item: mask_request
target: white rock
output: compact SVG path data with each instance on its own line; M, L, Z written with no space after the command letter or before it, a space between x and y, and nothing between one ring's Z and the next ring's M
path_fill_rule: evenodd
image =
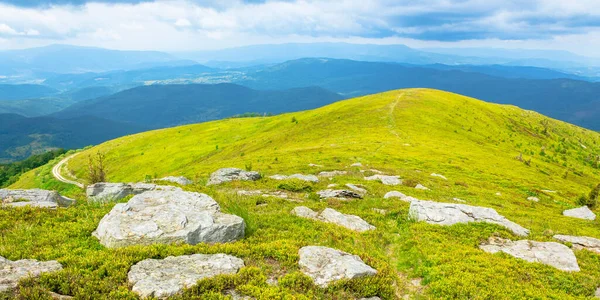
M258 172L252 171L245 171L240 169L234 168L223 168L216 171L211 174L207 185L215 185L238 180L245 181L254 181L258 180L262 177Z
M573 248L577 250L585 249L600 254L600 239L592 238L593 237L580 236L558 235L554 235L554 238L560 241L565 242L571 243Z
M323 171L325 172L321 172L317 175L320 177L324 177L331 178L337 176L342 176L347 174L347 172L345 171Z
M233 241L243 238L245 227L244 220L238 216L221 213L219 206L213 199L204 194L179 191L150 191L135 196L125 204L121 203L115 205L111 211L102 219L93 235L98 238L103 245L110 248L123 247L133 245L146 245L160 243L166 244L181 242L194 245L203 242L212 243Z
M135 195L150 191L158 191L162 190L167 191L181 191L181 188L172 186L160 185L149 183L107 183L103 182L90 185L86 188L86 194L89 200L95 202L113 201L121 199L131 195Z
M322 199L331 198L337 198L342 199L353 198L362 199L362 195L359 194L355 192L346 190L339 190L325 189L327 190L318 191L317 193Z
M20 280L29 277L38 277L43 273L54 272L62 270L62 265L56 261L51 261L39 262L41 261L27 259L15 261L11 261L0 256L0 293L7 292L11 292L17 287Z
M429 190L430 189L420 184L417 184L415 187L415 189L425 190Z
M382 175L379 174L363 178L368 181L379 181L383 183L385 185L393 185L391 186L402 184L402 180L399 179L399 176L394 176Z
M345 186L351 189L356 192L364 195L367 194L367 190L354 184L347 183Z
M412 201L410 205L409 214L418 221L424 221L430 224L444 225L447 226L459 223L479 222L483 222L495 224L505 227L517 235L526 236L530 233L528 230L498 214L494 209L467 205L463 204L447 203L442 203L430 201Z
M564 245L553 242L541 242L526 240L513 241L505 239L492 237L486 244L480 245L480 248L485 251L491 253L503 252L512 256L518 258L531 262L535 262L549 265L561 270L578 272L580 269L573 251Z
M182 185L189 185L193 183L193 182L185 177L181 176L169 176L157 180L160 181L164 181L176 183Z
M400 192L396 191L390 191L384 195L384 199L394 198L398 198L401 200L406 202L419 201L418 199L410 196L406 196L406 195Z
M236 274L244 265L243 260L236 257L224 254L215 254L211 255L201 254L195 254L175 257L171 256L164 259L146 259L132 266L128 274L128 282L132 287L132 291L142 298L153 297L160 299L164 299L175 295L184 289L196 285L198 280L212 277L224 274Z
M356 163L354 163L350 166L353 167L362 167L363 166L362 163L358 162Z
M292 211L292 214L297 216L300 217L310 219L315 219L318 217L318 213L307 207L303 206L297 206L299 207L295 207Z
M528 197L527 200L535 202L539 202L539 198L531 196L532 197Z
M304 181L313 182L315 183L319 181L318 177L314 175L313 175L294 174L289 176L283 175L273 175L268 177L275 180L277 180L298 179Z
M358 256L349 254L335 249L318 246L307 246L299 249L299 265L303 273L312 278L316 285L324 287L335 281L345 279L352 279L376 275L377 271L363 262Z
M596 290L595 295L595 297L598 298L600 298L600 287Z
M0 204L3 206L9 206L18 207L29 206L43 208L50 208L65 207L73 204L75 200L62 196L55 191L36 189L19 189L15 190L11 189L0 189Z
M439 174L433 173L431 175L432 177L436 177L440 178L444 180L446 180L448 179L444 176Z
M501 196L503 195L499 192L496 192L495 195L497 196Z
M591 220L596 220L596 216L587 206L583 206L581 207L567 210L563 211L563 215L565 216L582 219Z
M333 188L334 187L338 186L338 184L330 184L326 187L329 189Z
M318 219L319 219L328 223L333 223L354 231L361 232L372 230L376 229L376 227L371 225L358 216L344 214L330 208L327 208L319 214Z

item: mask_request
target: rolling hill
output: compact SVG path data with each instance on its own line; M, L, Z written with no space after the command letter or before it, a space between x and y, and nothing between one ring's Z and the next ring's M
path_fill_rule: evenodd
M156 128L215 120L246 113L273 114L309 109L332 103L341 99L341 95L316 87L307 87L276 91L260 91L233 84L218 84L214 85L194 84L186 85L153 85L139 87L127 90L105 97L77 103L52 116L63 118L71 118L89 115L121 122L128 122L148 128Z
M4 101L17 100L22 100L26 99L46 97L55 95L59 93L59 91L49 87L41 85L31 84L21 84L17 85L7 84L0 84L0 102Z
M12 257L52 258L68 263L66 270L32 282L21 290L30 293L44 289L80 296L94 295L116 299L134 298L127 283L127 272L131 265L145 258L163 258L170 255L225 252L243 258L249 265L238 275L202 281L175 299L217 297L229 289L257 298L274 296L304 299L353 299L375 296L385 299L408 297L444 299L590 299L600 285L600 256L590 251L574 250L581 272L565 272L543 264L527 262L504 254L488 254L477 246L495 235L513 240L524 239L494 224L479 223L439 226L416 221L409 216L409 202L382 198L385 193L395 190L420 199L488 207L530 230L529 240L552 241L555 234L579 235L600 238L598 222L565 217L561 211L577 206L577 198L600 182L600 134L513 106L492 104L452 93L426 89L405 89L342 101L317 109L269 117L230 119L146 132L113 140L83 151L68 162L68 173L85 182L88 156L103 152L109 180L113 182L134 182L171 175L183 175L195 181L186 190L204 192L215 198L227 212L242 216L248 225L245 239L225 245L165 245L128 247L118 251L104 249L91 234L102 217L113 205L82 202L75 207L54 212L16 210L0 211L0 224L15 222L20 226L0 226L3 237L0 254ZM299 272L298 249L307 245L323 245L355 254L379 271L375 277L342 282L321 290ZM322 171L342 170L348 173L313 183L290 181L284 182L266 178L253 182L234 182L218 186L205 186L209 173L226 166L257 170L264 175L304 173L317 174ZM350 214L357 215L376 227L374 231L358 233L334 225L293 216L290 211L299 204L318 210L328 207ZM52 187L75 197L82 197L76 188L55 181L49 174L53 163L23 175L13 188ZM314 193L336 183L340 187L347 183L361 184L368 192L364 199L351 201L322 200ZM402 178L405 184L391 187L363 178L379 171ZM288 192L289 199L237 195L239 190ZM29 237L51 232L52 237L34 240ZM426 186L429 190L415 189L416 182ZM278 280L277 286L268 284L269 277Z

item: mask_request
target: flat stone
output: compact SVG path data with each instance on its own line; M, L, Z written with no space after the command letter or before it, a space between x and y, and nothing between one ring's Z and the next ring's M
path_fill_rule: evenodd
M236 274L244 265L243 259L224 254L193 254L195 255L173 256L162 259L146 259L132 266L128 274L128 282L132 287L132 291L142 298L153 297L160 299L164 299L175 295L179 293L184 289L196 285L197 281L203 279L225 274Z
M390 191L384 195L384 199L397 198L398 198L401 200L406 202L419 201L419 199L409 196L397 191Z
M528 197L527 200L535 202L539 202L540 199L536 197L530 196L532 197Z
M49 261L41 262L36 260L26 259L16 261L12 261L0 256L0 293L14 291L17 287L20 280L29 277L38 277L44 273L54 272L62 270L62 265L56 261Z
M586 250L600 254L600 239L592 238L593 237L580 236L558 235L554 235L554 238L562 242L571 243L574 249L579 250L586 249Z
M292 210L292 214L300 217L305 218L321 221L338 225L354 231L361 232L372 230L376 229L376 227L371 225L358 216L346 214L341 213L333 209L329 208L324 209L320 214L316 212L307 207L301 206L296 207Z
M245 171L240 169L234 168L223 168L216 171L211 174L207 185L215 185L238 180L245 181L254 181L258 180L262 177L258 172L252 171Z
M307 207L303 206L299 206L297 207L296 207L292 210L292 214L295 215L299 217L310 219L317 219L317 218L319 214L311 209Z
M377 271L363 262L360 257L335 249L319 246L307 246L299 249L299 265L303 273L312 278L315 284L321 287L326 287L331 283L338 280L347 279L352 279L376 275Z
M429 190L430 189L426 187L421 184L417 184L415 187L415 189L425 190Z
M553 242L541 242L526 240L513 241L492 236L486 244L480 245L480 248L485 251L491 253L503 252L514 257L525 260L529 262L535 262L548 265L564 271L571 271L576 272L580 271L576 258L572 250L562 244Z
M238 216L221 213L219 205L210 197L204 194L179 191L150 191L135 196L126 203L116 204L110 212L103 217L93 235L99 239L101 244L109 248L123 247L133 245L167 244L174 243L185 243L193 245L204 242L209 243L221 243L234 241L243 238L245 227L244 220Z
M325 172L321 172L317 175L320 177L324 177L331 178L337 176L342 176L347 174L347 171L323 171Z
M275 180L281 180L296 179L315 183L319 181L318 177L314 175L295 174L287 176L285 175L273 175L268 177Z
M402 184L402 180L397 176L393 176L377 174L372 176L367 177L363 178L368 181L379 181L385 185L391 185L393 186Z
M587 206L583 206L581 207L567 210L563 211L563 215L565 216L582 219L591 220L596 220L596 216Z
M367 194L367 190L362 187L356 186L358 185L347 183L345 186L358 193L363 195Z
M436 177L440 178L444 180L446 180L448 179L444 176L439 174L433 173L431 175L432 177Z
M42 208L49 208L66 207L72 205L75 201L75 200L62 196L56 191L37 189L0 189L0 205L5 206L19 207L28 206Z
M181 176L169 176L159 179L158 180L158 181L162 181L171 182L182 185L189 185L193 183L193 182L185 177Z
M90 185L86 188L86 194L89 200L95 202L103 202L119 200L131 195L135 195L150 191L181 191L182 189L178 187L165 185L159 185L151 183L107 183L98 183Z
M358 162L356 163L354 163L350 166L353 167L361 167L364 165L362 163Z
M318 191L317 193L320 197L321 198L325 199L326 198L333 198L346 199L351 198L362 199L362 195L359 194L355 192L346 190L339 190L325 189L327 190Z
M459 223L482 222L497 224L510 230L517 235L524 236L528 235L530 231L515 223L510 221L496 212L494 209L489 208L465 205L466 204L444 203L418 200L420 201L412 201L410 205L409 214L418 221L424 221L430 224L444 225L447 226Z

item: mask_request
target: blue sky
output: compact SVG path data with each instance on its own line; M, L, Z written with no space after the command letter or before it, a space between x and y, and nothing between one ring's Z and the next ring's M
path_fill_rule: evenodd
M313 1L309 0L266 1L214 0L98 0L90 2L83 0L0 0L0 49L21 48L60 43L121 49L148 49L169 51L203 49L212 49L264 43L340 41L344 42L390 44L400 43L415 47L491 47L548 49L567 50L590 56L598 56L596 49L600 49L600 0L364 0Z

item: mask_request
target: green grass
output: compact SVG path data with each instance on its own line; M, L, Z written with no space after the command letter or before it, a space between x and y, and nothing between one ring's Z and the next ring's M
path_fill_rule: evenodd
M486 224L471 224L442 227L411 221L408 217L408 203L382 199L387 191L396 190L418 198L450 203L454 197L466 200L468 204L494 208L509 219L531 230L531 239L551 242L553 234L585 235L600 238L600 223L563 217L561 211L575 206L578 198L600 182L600 171L597 158L600 153L600 137L597 133L510 106L494 105L458 95L428 89L412 89L395 91L343 101L315 110L262 118L232 119L147 132L114 140L86 150L70 161L68 167L78 178L85 179L87 157L99 151L106 154L109 181L144 181L146 177L159 178L169 175L184 175L198 183L186 189L208 193L227 211L242 216L249 226L247 236L243 241L222 245L161 245L110 250L103 248L90 234L111 205L78 204L74 207L52 211L25 209L0 209L0 255L10 258L57 259L66 266L64 271L25 282L22 289L23 295L51 290L84 299L99 298L122 299L135 298L126 285L126 275L130 266L140 260L179 254L224 252L242 257L248 266L240 274L207 280L187 291L180 298L217 299L223 290L235 288L241 293L263 299L294 297L341 299L377 295L384 299L393 299L405 294L423 298L462 299L589 299L600 284L600 255L576 250L582 272L566 273L541 264L529 263L504 255L490 255L478 249L478 244L493 234L518 239L502 227ZM307 245L324 245L356 254L381 272L375 278L340 283L325 290L313 286L297 269L297 249ZM313 174L328 170L349 170L348 174L314 184L266 179L255 182L238 182L207 188L204 184L209 174L221 167L250 168L265 175L302 173ZM299 204L318 210L329 206L342 212L358 215L378 228L374 231L358 234L336 226L294 217L288 212ZM313 193L331 184L361 183L371 192L362 200L321 202ZM51 164L26 173L12 188L38 187L57 189L82 200L82 194L72 187L55 183L50 174ZM347 167L354 162L427 186L429 191L417 190L408 186L387 187L378 182L364 181L360 169ZM239 197L231 189L287 190L304 203L300 204L274 198ZM423 287L415 288L407 284L410 278L422 278ZM279 277L280 286L275 287L265 284L269 277ZM541 198L538 203L525 200L529 195ZM372 208L387 209L386 216L375 212ZM432 177L431 173L443 174L448 180ZM322 168L308 167L309 163L320 164ZM521 153L523 161L516 159Z

